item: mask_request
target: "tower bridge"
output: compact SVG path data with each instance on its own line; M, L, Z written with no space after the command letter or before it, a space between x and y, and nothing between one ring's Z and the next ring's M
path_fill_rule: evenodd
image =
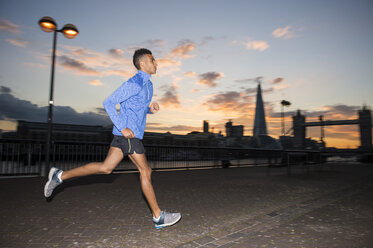
M359 125L360 135L360 148L366 150L372 149L372 126L371 111L364 106L363 109L358 111L359 118L354 120L335 120L323 121L321 117L319 122L306 122L306 117L300 113L300 110L298 110L296 115L293 118L293 125L294 143L295 147L302 149L306 148L305 147L306 133L306 127L318 126L351 125Z

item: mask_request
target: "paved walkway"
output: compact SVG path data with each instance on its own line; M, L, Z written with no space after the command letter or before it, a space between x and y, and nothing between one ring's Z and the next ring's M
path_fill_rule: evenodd
M269 175L266 167L235 168L185 171L153 172L153 182L160 206L170 211L180 211L183 215L182 220L175 226L157 230L153 226L150 213L141 193L138 174L119 174L92 176L69 181L57 188L52 198L48 201L44 199L43 192L45 178L0 179L0 247L34 248L54 247L231 247L325 248L336 247L354 248L373 247L373 164L338 164L321 166L313 165L308 173L297 168L292 170L292 175L288 176L285 168L271 168Z

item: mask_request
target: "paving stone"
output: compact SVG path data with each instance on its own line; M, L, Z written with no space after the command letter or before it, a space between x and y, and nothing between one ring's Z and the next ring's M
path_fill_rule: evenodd
M210 242L214 241L215 239L210 236L207 236L200 238L196 240L193 241L200 245L203 245Z

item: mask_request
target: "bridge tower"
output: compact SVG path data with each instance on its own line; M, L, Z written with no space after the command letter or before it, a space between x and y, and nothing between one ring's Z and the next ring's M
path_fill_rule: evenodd
M302 149L306 148L305 147L306 130L305 121L305 116L300 113L300 110L297 110L297 115L293 116L293 128L294 140L294 144L295 148Z
M362 110L359 110L359 119L360 135L361 147L359 148L366 149L372 149L372 125L371 112L365 105Z

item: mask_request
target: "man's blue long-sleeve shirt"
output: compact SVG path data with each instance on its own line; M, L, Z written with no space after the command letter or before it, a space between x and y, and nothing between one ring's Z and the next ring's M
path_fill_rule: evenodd
M106 99L103 103L103 105L106 111L114 125L112 134L122 136L121 130L128 128L132 130L136 138L143 139L146 122L146 115L150 112L149 105L151 101L153 93L153 88L152 83L150 80L150 75L140 70L139 70L137 74L125 82ZM119 114L116 109L116 104L120 104Z

